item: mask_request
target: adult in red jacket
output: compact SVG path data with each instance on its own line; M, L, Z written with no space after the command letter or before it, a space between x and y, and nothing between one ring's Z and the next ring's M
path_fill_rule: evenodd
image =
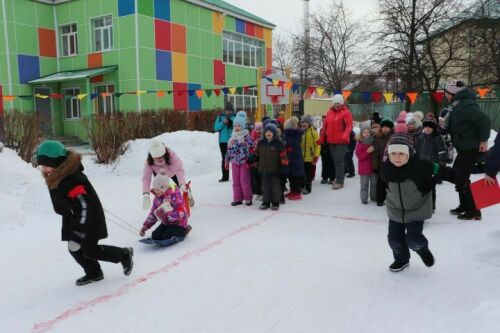
M325 119L323 123L323 134L320 139L320 143L327 143L332 157L335 168L335 181L332 186L334 190L342 188L344 183L345 175L344 158L347 146L349 144L350 136L353 127L352 116L349 110L344 104L344 99L342 95L337 94L332 97L332 106L328 111Z

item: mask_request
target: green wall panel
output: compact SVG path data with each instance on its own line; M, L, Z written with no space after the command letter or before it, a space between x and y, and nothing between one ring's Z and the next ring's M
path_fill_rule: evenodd
M116 50L109 51L102 53L103 65L104 66L118 65L119 63L119 51L115 49Z
M213 48L212 37L213 33L205 31L200 31L201 39L203 42L203 46L201 49L201 55L204 57L208 58L213 59Z
M201 41L204 40L199 37L201 37L200 32L201 31L196 28L188 27L187 30L187 54L194 55L198 56L201 55Z
M170 94L166 93L163 97L157 97L157 103L158 109L173 109L173 98L172 94ZM157 90L159 90L168 91L173 89L173 85L171 82L165 81L157 81Z
M137 95L122 95L119 102L120 110L125 111L134 111L138 109L137 99ZM123 92L136 91L137 87L136 80L134 79L135 80L130 80L120 81L119 85L120 85L119 89Z
M201 82L203 85L207 85L212 86L214 83L213 61L214 60L203 58L201 58L201 72L200 70L201 78Z
M53 7L49 5L41 4L37 3L35 5L37 16L38 27L42 27L47 28L54 29L54 22Z
M156 110L157 108L157 95L153 93L148 93L141 95L141 105L142 105L141 109L143 110L148 109L152 109ZM154 80L141 80L141 90L156 90L156 81Z
M141 48L139 52L140 66L139 64L140 74L140 79L156 80L156 55L154 51L150 49ZM144 89L141 87L142 90L146 90Z
M213 59L222 60L222 55L223 47L222 40L222 36L217 34L212 34L213 48L213 55L212 53Z
M58 72L57 71L57 63L56 59L43 57L39 57L40 65L40 76L44 76Z
M88 27L89 21L85 16L84 13L89 14L85 12L85 1L74 1L63 5L61 6L67 5L69 10L69 18L70 22L75 22L78 24L86 24ZM102 13L108 13L107 11L103 9ZM112 1L108 1L109 3L114 2ZM59 19L59 14L58 16L58 21ZM56 6L56 10L58 6Z
M137 1L138 9L138 13L144 15L152 17L154 17L154 0L139 0L141 1Z
M10 56L11 72L11 76L12 84L18 84L19 82L19 75L18 66L17 55L11 53Z
M211 97L207 97L206 94L202 99L202 109L204 110L208 110L222 108L224 100L223 93L220 94L222 95L218 96L214 95L213 93Z
M192 4L190 3L186 3L186 16L187 14L186 26L187 26L191 27L200 29L200 7Z
M78 56L72 57L73 63L73 69L83 69L88 68L87 56L85 55L82 55Z
M19 24L23 24L33 26L36 24L35 19L35 12L34 8L33 3L27 4L27 2L22 0L16 0L12 1L13 5L13 12L14 16L8 17L8 20L12 20ZM2 29L3 31L3 26Z
M38 50L38 33L36 28L34 27L17 24L15 26L16 31L17 49L17 53L27 55L38 55L39 51Z
M100 0L86 0L85 3L85 15L87 16L87 20L98 17L103 15L104 13L101 12L100 7Z
M90 46L89 37L89 33L88 28L89 30L89 25L83 24L78 24L77 26L78 42L78 55L83 55L87 53L91 52L89 48Z
M119 18L118 22L119 28L118 36L119 44L118 48L124 48L135 47L135 28L134 15L128 15Z
M56 6L56 13L57 17L58 25L61 25L67 23L76 21L79 17L84 18L84 8L77 16L77 17L72 17L71 12L71 3L67 3ZM84 22L79 22L82 23Z
M235 32L236 30L236 19L233 17L226 15L224 18L224 29L226 30Z
M136 77L136 60L135 62L136 56L135 49L130 48L128 49L122 49L120 52L118 68L120 80L134 80Z
M171 0L170 4L171 6L171 22L186 25L186 2L181 0Z
M197 83L201 82L201 73L200 75L201 67L201 58L196 56L189 55L187 56L188 76L188 82L191 83Z
M139 32L139 45L142 47L155 48L155 41L154 20L152 17L142 16L138 16Z
M119 16L118 15L118 0L101 0L101 5L100 3L101 8L101 12L104 14L112 14L114 18ZM139 1L139 3L143 3L147 1L141 0ZM73 3L76 4L80 2L81 1L77 1Z
M205 30L212 32L213 31L212 22L212 11L208 9L200 7L199 6L200 14L200 29Z

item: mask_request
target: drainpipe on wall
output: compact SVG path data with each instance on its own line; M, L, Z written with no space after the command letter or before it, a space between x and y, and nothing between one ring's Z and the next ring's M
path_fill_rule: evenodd
M7 26L6 9L5 0L2 0L2 9L3 17L2 17L4 25L4 36L6 52L7 71L8 81L8 94L12 96L12 77L10 59L10 52L8 35ZM9 103L11 110L13 107L13 101L9 101L10 105Z
M134 0L135 10L134 16L135 28L135 40L136 62L136 82L137 90L141 90L140 85L140 78L139 57L139 37L138 16L138 0ZM140 113L141 109L141 95L137 94L138 110Z

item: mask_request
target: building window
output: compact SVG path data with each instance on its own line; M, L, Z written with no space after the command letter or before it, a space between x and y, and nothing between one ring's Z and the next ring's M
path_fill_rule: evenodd
M244 110L245 111L253 111L257 109L257 93L256 89L252 89L242 95L226 95L226 101L230 101L233 105L236 111Z
M107 85L103 85L95 86L94 89L95 93L98 94L95 104L97 113L100 114L111 114L114 110L114 85L111 84Z
M81 118L80 109L80 101L77 97L80 93L80 89L78 88L69 88L63 90L64 96L65 114L65 118L68 119L79 119Z
M113 16L106 16L98 18L92 20L93 42L93 52L99 52L113 49L112 17Z
M61 40L61 56L72 56L78 54L78 47L77 28L77 24L70 24L61 26L60 30Z
M236 34L227 32L224 32L223 37L223 61L226 63L240 65L248 67L258 67L263 66L263 42L259 40Z

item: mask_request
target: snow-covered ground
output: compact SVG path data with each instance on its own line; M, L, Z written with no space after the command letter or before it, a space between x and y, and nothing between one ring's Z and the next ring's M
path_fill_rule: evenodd
M131 142L129 149L115 166L100 166L93 163L90 156L83 159L86 172L99 194L106 212L110 237L101 243L135 247L135 267L130 277L124 276L120 265L102 263L105 276L104 281L81 287L74 286L74 280L84 274L67 252L66 243L60 242L60 218L53 213L47 190L38 171L21 161L11 149L5 149L0 155L0 248L1 257L0 332L7 332L364 332L500 332L500 205L484 209L482 222L461 222L447 212L455 207L458 199L451 183L438 186L437 212L423 230L437 259L434 268L425 267L418 256L413 255L410 268L400 273L388 272L393 257L386 241L387 219L384 208L361 205L359 197L359 178L347 179L345 188L339 191L315 181L312 193L299 202L289 202L277 212L259 211L257 205L230 207L231 183L218 183L220 156L216 135L198 132L179 132L164 135L160 138L181 156L192 184L196 202L190 221L193 231L185 241L171 248L159 249L138 243L138 232L146 214L141 208L141 172L149 141L144 139Z

